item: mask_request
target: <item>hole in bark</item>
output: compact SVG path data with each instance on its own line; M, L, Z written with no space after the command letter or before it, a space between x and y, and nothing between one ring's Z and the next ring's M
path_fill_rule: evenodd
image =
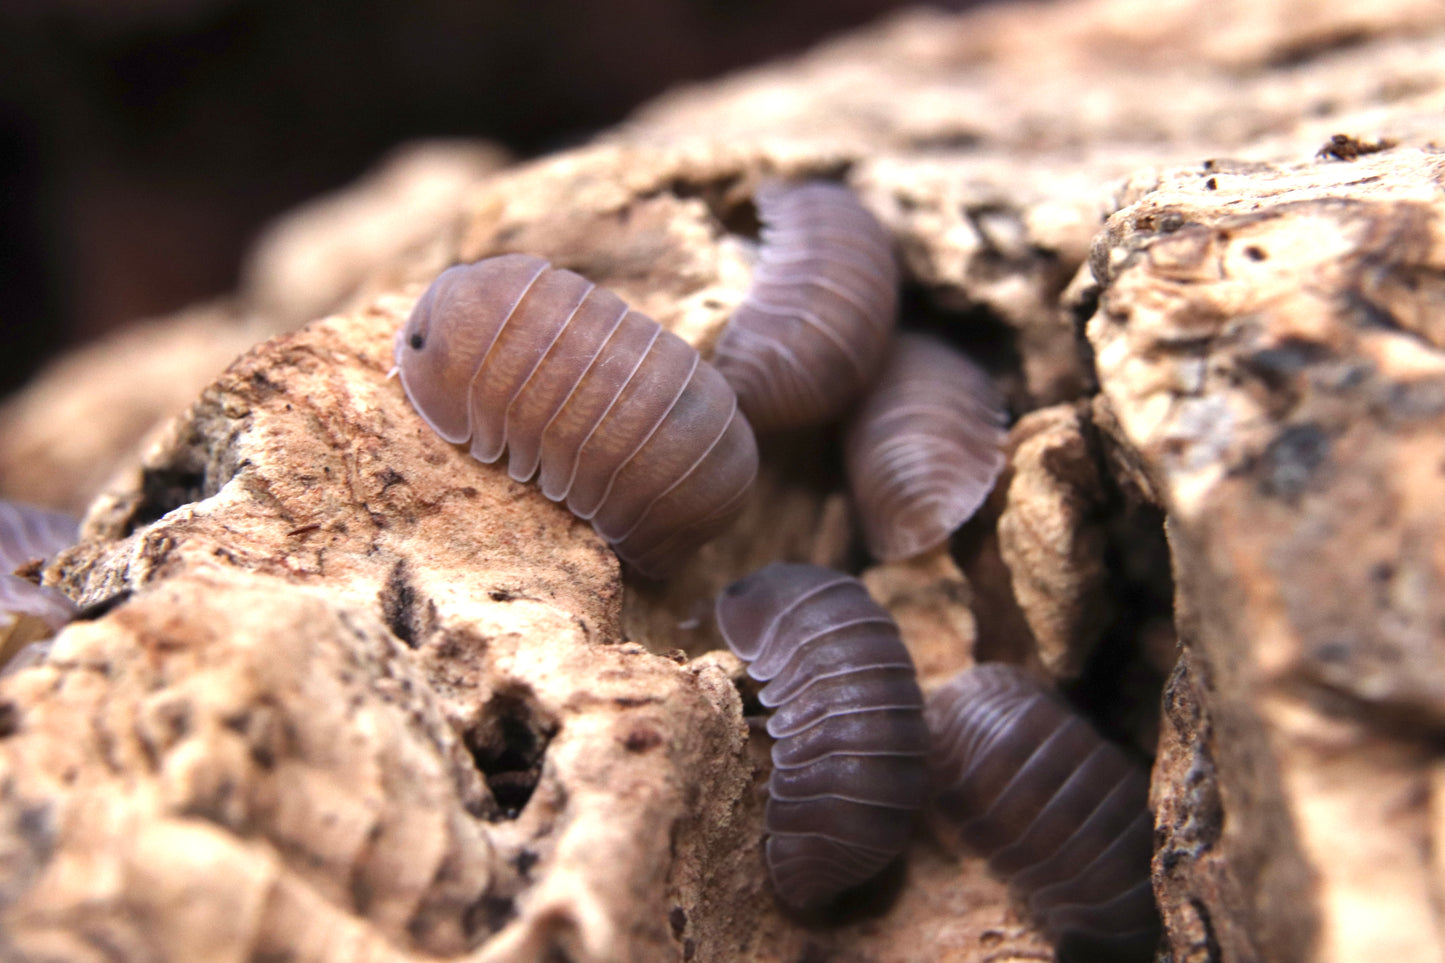
M1163 513L1153 505L1133 502L1116 490L1106 526L1107 543L1104 558L1112 597L1108 624L1077 681L1068 687L1067 695L1113 740L1133 749L1138 756L1152 757L1156 743L1161 702L1165 679L1150 653L1174 644L1177 635L1173 620L1174 589L1169 551L1163 528Z
M727 232L756 240L759 234L760 227L755 208L750 199L740 200L736 199L740 176L734 175L704 180L680 176L668 181L659 192L669 194L680 199L699 199L705 204L709 211L723 226Z
M702 180L686 177L675 178L665 184L661 191L682 199L695 198L702 200L714 218L722 225L726 232L755 242L760 239L761 222L751 194L743 195L741 189L741 176L737 174L708 180ZM800 183L811 180L834 181L845 181L853 166L851 162L843 161L838 163L824 164L810 171L800 171L785 179Z
M480 935L496 933L517 916L515 901L509 897L488 895L483 897L469 908L463 924L469 937L474 938Z
M1169 234L1180 230L1188 221L1182 213L1175 210L1165 209L1145 212L1136 219L1135 226L1139 231L1159 234Z
M205 481L204 472L173 468L156 468L144 470L141 483L141 499L132 516L130 532L157 520L177 508L200 500L204 497Z
M630 752L639 753L646 752L662 744L665 740L662 734L650 726L638 726L628 732L623 741L624 748Z
M735 687L739 694L742 705L742 713L745 719L757 719L765 722L771 711L760 702L759 694L763 684L744 674L735 681Z
M416 588L412 582L406 560L399 560L392 569L385 584L379 594L379 599L387 626L397 638L412 649L419 647L424 631L418 606L420 600Z
M1259 460L1259 486L1262 493L1292 502L1300 498L1315 482L1322 466L1328 461L1331 443L1329 436L1318 426L1311 422L1285 428L1272 440Z
M514 690L497 694L485 707L483 719L465 733L464 741L500 809L502 819L515 819L530 800L539 780L546 748L557 727L538 712L528 693Z
M1283 390L1294 378L1307 371L1312 365L1323 364L1333 355L1325 345L1300 338L1288 337L1267 347L1241 355L1241 366L1271 390Z
M973 304L965 304L961 293L956 291L930 290L905 282L900 293L900 329L930 334L947 342L988 371L1015 413L1029 408L1027 387L1023 375L1023 359L1018 347L1016 330L988 311Z
M217 440L203 436L197 425L193 422L187 426L186 432L164 456L165 462L144 466L140 484L140 497L132 510L122 534L128 534L157 520L178 508L214 496L240 469L226 439L221 442L228 446L224 449L213 448Z
M1207 906L1200 900L1192 897L1189 904L1197 916L1204 933L1204 940L1206 951L1206 959L1211 963L1223 959L1222 951L1212 920L1211 914Z
M80 608L74 617L74 621L91 621L100 619L129 600L134 594L133 589L124 588L108 597Z
M749 201L729 207L719 205L714 208L714 213L728 233L757 242L761 235L761 221L755 204Z

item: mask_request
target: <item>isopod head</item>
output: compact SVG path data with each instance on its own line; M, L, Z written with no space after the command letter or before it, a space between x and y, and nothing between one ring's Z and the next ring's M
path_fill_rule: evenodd
M428 287L395 338L394 359L405 390L419 414L444 440L458 445L471 437L468 389L499 329L537 277L548 268L546 261L528 255L512 254L447 268ZM441 323L446 318L466 318L468 323Z

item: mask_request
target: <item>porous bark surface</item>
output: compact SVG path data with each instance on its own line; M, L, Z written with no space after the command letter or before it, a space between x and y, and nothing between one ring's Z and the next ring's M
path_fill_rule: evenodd
M980 657L1026 662L1050 673L1113 734L1155 758L1156 884L1171 959L1193 961L1434 959L1443 956L1439 737L1445 720L1440 488L1445 452L1445 157L1431 142L1445 113L1445 8L1433 1L1083 2L913 13L785 63L669 95L591 145L474 180L398 246L350 250L336 235L279 229L237 301L271 337L229 364L206 354L184 405L142 452L136 443L163 407L132 356L95 352L7 404L0 425L0 492L58 505L89 501L84 541L45 573L89 611L57 637L49 659L0 681L0 959L1015 961L1048 957L1048 947L981 863L922 828L901 864L823 918L795 918L773 900L760 855L768 753L740 662L718 649L710 600L729 580L777 558L849 566L896 615L928 687ZM633 581L584 522L434 436L388 377L392 338L429 276L446 264L508 251L534 252L603 284L707 352L748 285L756 184L771 176L844 178L897 238L907 325L943 333L997 376L1016 417L1001 485L945 553L866 569L828 431L764 441L760 491L737 526L659 584ZM380 180L335 210L374 210L379 224L426 193ZM305 291L295 267L321 251L356 261ZM147 334L152 354L197 340L195 313ZM93 458L77 483L77 457L48 459L46 440Z
M1445 704L1445 605L1439 597L1445 517L1440 511L1445 370L1439 326L1445 314L1445 154L1401 148L1345 162L1250 166L1245 186L1225 164L1166 172L1149 192L1110 219L1093 261L1105 289L1089 328L1111 434L1141 460L1145 479L1165 511L1179 589L1178 624L1191 660L1171 682L1175 737L1189 742L1189 751L1169 756L1156 787L1165 839L1160 868L1176 857L1223 864L1242 893L1204 902L1206 928L1218 910L1242 900L1245 919L1224 911L1217 938L1241 959L1254 950L1270 959L1423 958L1440 950L1433 772ZM1171 797L1170 787L1211 771L1223 824L1201 826L1199 807ZM1164 875L1164 894L1189 893L1195 886L1176 867Z

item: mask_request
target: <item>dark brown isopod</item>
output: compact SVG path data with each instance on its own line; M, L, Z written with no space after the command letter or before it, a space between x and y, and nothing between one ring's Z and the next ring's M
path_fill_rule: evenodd
M47 561L78 540L77 522L67 515L0 500L0 668L0 674L7 674L21 667L27 651L34 657L44 653L33 644L52 635L75 615L76 605L58 590L36 584L31 578L15 574L17 570Z
M861 583L845 574L811 565L774 563L730 585L717 600L717 623L730 648L749 664L749 676L767 683L758 694L763 705L775 709L766 726L775 741L766 815L766 857L775 889L783 901L804 910L823 906L843 891L872 877L904 850L916 815L926 801L928 736L914 666L889 613L872 600Z
M898 274L889 235L846 186L823 182L792 184L769 182L757 190L756 203L762 224L761 243L749 293L731 320L717 346L714 362L736 391L743 410L757 430L793 428L825 422L841 414L876 377L897 318Z
M965 670L929 696L927 715L933 742L931 758L937 811L956 827L963 841L988 858L989 866L1026 898L1032 916L1056 943L1063 960L1152 960L1160 930L1150 882L1153 824L1148 807L1148 775L1045 686L1014 666L991 664Z
M590 522L622 558L645 574L658 575L686 553L724 529L743 507L758 466L754 436L726 382L691 346L609 292L573 272L553 268L541 258L513 253L446 269L425 292L395 340L395 358L406 393L425 421L450 443L468 442L472 456L491 464L507 451L509 476L524 483L537 475L543 494Z
M883 560L905 559L937 546L974 513L987 496L1003 466L1004 413L1001 398L986 373L966 357L936 339L916 334L901 334L878 380L848 424L845 447L849 483L872 555Z

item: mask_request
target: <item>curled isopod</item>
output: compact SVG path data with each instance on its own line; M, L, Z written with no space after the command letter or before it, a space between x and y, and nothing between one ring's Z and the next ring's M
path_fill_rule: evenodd
M656 575L731 523L746 502L758 465L754 435L727 383L691 346L612 294L573 272L553 268L541 258L513 253L447 269L429 286L395 340L395 359L407 395L424 420L450 443L469 442L472 456L491 464L507 452L509 476L524 483L537 474L542 493L591 523L622 558L644 574Z
M757 430L793 428L825 422L841 414L876 377L898 314L898 273L888 233L847 187L822 181L797 184L766 182L757 192L756 203L762 225L761 244L749 292L718 342L714 362L738 394L741 407Z
M933 742L931 758L937 812L954 826L964 842L988 858L989 866L1025 897L1032 916L1056 943L1062 960L1152 960L1160 927L1150 882L1153 823L1148 807L1148 774L1047 688L1016 667L992 664L965 670L929 696L927 715Z
M1004 411L1001 398L987 374L968 358L934 338L916 334L900 334L879 379L851 418L844 438L848 479L871 553L882 561L912 557L938 545L974 513L987 496L1003 466Z
M28 661L26 652L33 656L41 653L36 647L74 617L77 607L67 596L55 589L37 584L33 579L34 571L25 577L16 572L22 569L34 569L51 559L60 551L75 543L78 537L78 523L67 515L0 500L0 668L0 674L7 674Z
M811 565L774 563L732 584L719 596L716 612L719 627L730 648L749 664L749 676L767 683L758 694L763 705L775 709L766 726L775 740L765 822L767 831L766 856L774 888L784 902L803 909L816 908L875 875L904 850L916 815L926 801L928 736L914 666L889 613L871 599L861 583L845 574Z

